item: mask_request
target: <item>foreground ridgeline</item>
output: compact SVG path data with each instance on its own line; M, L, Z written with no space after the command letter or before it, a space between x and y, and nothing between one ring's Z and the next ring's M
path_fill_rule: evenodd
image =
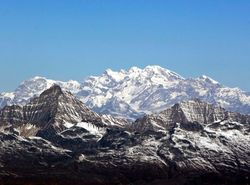
M49 88L54 84L58 84L64 90L69 91L76 96L89 107L96 112L104 114L109 114L116 117L128 118L134 120L146 114L163 111L175 104L184 101L196 98L198 98L203 101L222 107L229 111L238 112L244 114L250 114L250 93L245 92L237 88L229 88L206 76L202 76L197 78L184 78L176 73L158 66L147 66L146 68L142 69L134 67L127 71L123 70L116 72L109 69L105 71L102 75L89 77L81 83L74 81L63 82L51 80L41 77L35 77L22 83L13 93L0 93L0 108L3 108L6 104L10 105L14 104L19 105L25 105L33 98L38 96L44 91Z
M250 116L229 112L222 108L213 106L199 100L192 100L179 103L157 114L147 115L133 122L98 114L87 107L71 93L63 90L58 85L54 85L37 97L33 98L24 106L13 105L4 107L0 112L0 185L73 185L106 185L118 184L122 185L133 184L167 185L201 184L248 184L250 177Z

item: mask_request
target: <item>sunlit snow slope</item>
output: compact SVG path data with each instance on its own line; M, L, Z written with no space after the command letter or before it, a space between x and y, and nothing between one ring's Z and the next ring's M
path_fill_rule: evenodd
M197 98L210 103L215 104L232 111L250 114L250 94L237 88L231 88L224 86L218 82L204 75L197 78L185 78L167 69L157 66L148 66L143 69L133 67L127 71L123 70L117 72L110 69L106 70L101 76L91 76L81 83L74 81L65 82L50 80L43 77L36 77L29 80L25 81L12 93L4 93L0 94L0 107L3 107L7 104L25 104L31 98L38 95L43 91L55 84L61 85L62 89L70 91L84 102L88 106L99 113L110 114L114 116L135 119L147 113L159 112L178 102Z

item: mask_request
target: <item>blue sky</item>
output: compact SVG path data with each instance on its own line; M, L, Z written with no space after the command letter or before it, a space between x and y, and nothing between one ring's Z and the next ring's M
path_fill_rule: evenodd
M197 0L94 0L0 0L0 92L13 90L21 81L38 75L60 80L67 80L71 79L82 80L89 75L99 75L108 67L114 70L127 69L133 66L144 67L148 65L160 65L176 72L185 77L195 77L205 74L231 87L238 87L250 92L250 0L209 0L205 1Z

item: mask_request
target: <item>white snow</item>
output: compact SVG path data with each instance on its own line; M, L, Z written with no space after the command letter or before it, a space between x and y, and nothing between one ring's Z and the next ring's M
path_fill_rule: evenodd
M94 135L99 135L100 134L102 130L95 126L94 124L85 122L79 122L81 123L77 123L76 126L79 127L83 128L89 132Z
M92 76L88 78L82 83L71 80L67 82L58 81L47 79L43 77L35 77L22 83L13 93L4 93L0 94L0 108L7 104L20 104L22 105L28 102L33 96L37 96L55 83L61 86L63 90L70 91L81 99L89 107L100 112L100 113L118 115L121 117L136 118L144 113L151 113L166 109L175 103L188 100L194 98L198 98L209 103L217 102L217 104L227 109L238 111L238 108L245 106L244 111L249 111L250 103L250 95L247 93L237 88L229 88L221 85L216 81L209 77L204 75L198 78L190 79L186 79L174 72L159 66L154 65L152 66L148 66L143 69L137 67L133 67L129 70L113 71L109 69L100 76Z
M218 84L220 83L216 81L209 77L205 75L202 75L200 78L200 79L205 80L214 84Z
M46 77L35 76L37 77L32 78L21 83L19 87L13 92L9 93L4 93L0 94L0 108L4 106L6 104L3 104L4 100L8 99L7 103L11 105L16 104L23 105L29 102L29 101L32 97L39 96L41 93L55 84L57 84L61 86L63 90L70 91L75 94L77 94L81 89L81 85L79 82L71 80L67 82L57 81L45 78Z
M67 122L65 122L64 125L66 128L70 128L74 126L74 124Z

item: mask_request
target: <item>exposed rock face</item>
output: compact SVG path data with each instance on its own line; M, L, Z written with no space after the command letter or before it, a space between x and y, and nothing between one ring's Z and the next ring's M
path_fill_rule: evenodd
M250 176L250 117L236 113L232 113L198 100L194 100L180 103L158 114L148 115L132 123L106 116L99 115L85 106L70 93L62 91L60 87L55 85L23 107L17 106L6 107L0 111L0 184L20 184L60 184L65 185L78 184L171 184L181 185L188 184L248 184Z
M166 133L167 137L163 139L162 144L159 148L158 155L173 165L174 169L174 173L179 172L188 174L197 171L201 173L215 173L221 176L226 176L234 173L238 175L249 176L250 148L249 140L250 117L235 113L228 112L221 108L213 106L197 100L177 104L171 108L157 115L150 115L139 120L132 126L133 130L136 130L142 133L146 133L150 131Z
M22 107L18 106L6 106L0 113L0 121L3 125L7 126L11 125L15 128L19 127L23 127L28 126L27 130L33 130L41 132L44 131L55 131L55 133L59 132L63 130L67 127L67 123L74 124L81 122L90 122L98 126L102 127L104 125L100 116L88 108L80 101L76 98L69 92L63 92L58 85L54 85L49 89L43 92L40 97L34 98L31 102L26 105ZM38 133L34 132L32 135L36 135Z
M216 107L210 104L208 104L199 100L191 100L189 101L180 103L175 105L171 108L164 111L158 114L148 115L136 121L136 124L133 124L134 129L138 131L139 130L143 131L144 130L152 130L156 131L168 129L172 127L177 123L181 123L182 126L195 125L206 126L211 123L220 122L227 120L232 122L236 122L248 125L250 116L244 115L237 113L230 112L220 107Z

